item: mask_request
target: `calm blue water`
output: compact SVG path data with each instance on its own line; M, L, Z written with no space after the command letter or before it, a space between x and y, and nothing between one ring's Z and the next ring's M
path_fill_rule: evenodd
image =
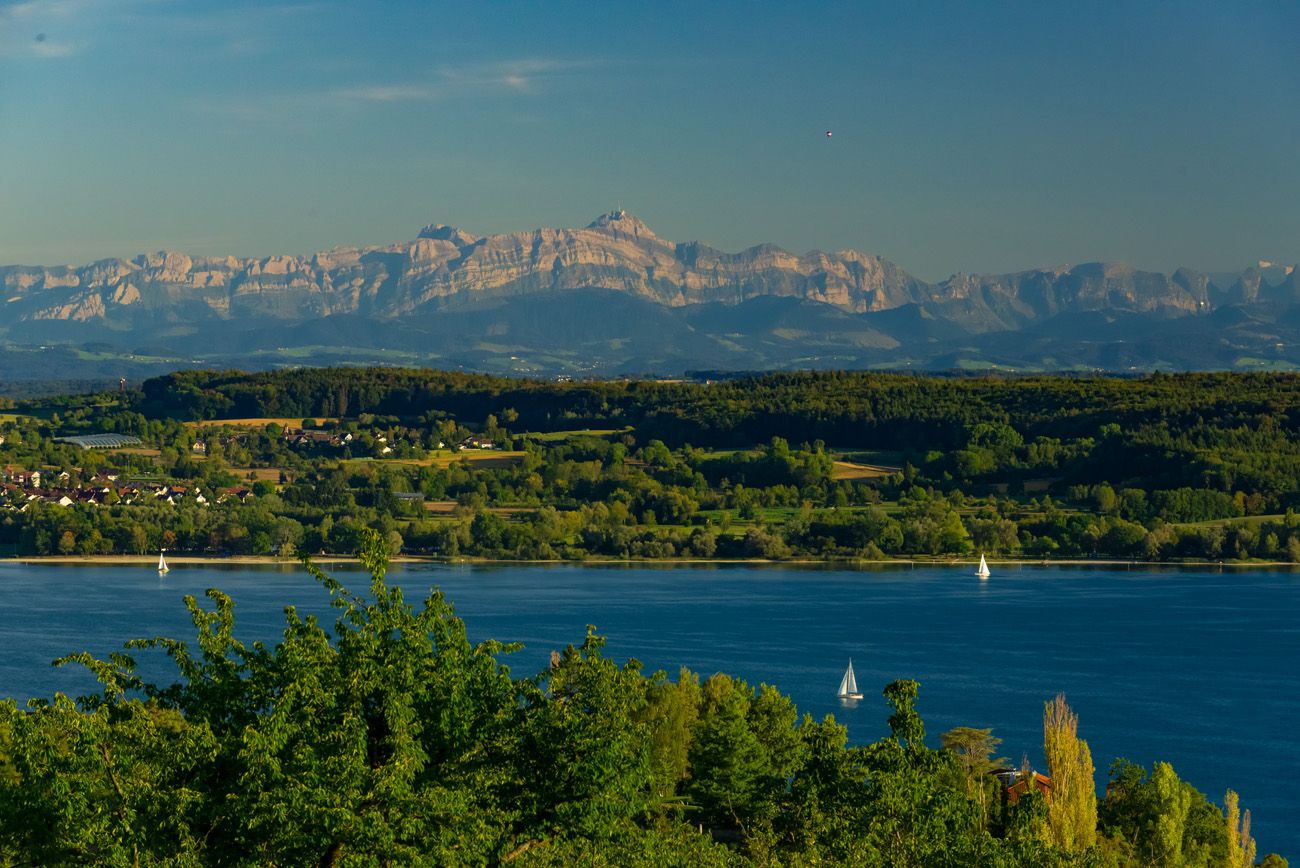
M1080 736L1089 742L1101 785L1109 762L1119 755L1147 766L1160 759L1218 804L1231 786L1251 811L1258 850L1300 859L1300 729L1300 574L1284 571L1215 571L1039 567L1000 569L983 583L961 568L858 570L743 566L690 567L561 566L475 567L420 565L394 568L391 575L412 600L439 585L467 623L471 638L525 642L527 649L507 659L517 675L544 669L551 650L582 641L588 622L608 638L607 657L640 659L646 672L687 667L706 676L720 670L752 682L774 684L817 719L832 712L857 743L884 736L888 711L879 690L896 677L920 681L919 709L935 746L938 734L956 726L993 727L1003 754L1017 764L1024 752L1041 769L1042 703L1062 691L1080 718ZM83 649L102 657L133 637L194 635L180 598L217 586L236 599L238 631L246 641L278 639L284 604L333 620L326 596L298 567L178 566L161 581L151 567L0 564L0 698L89 692L94 685L79 668L51 670L51 658ZM832 695L850 655L866 699L846 705ZM366 574L342 565L332 571L357 591L367 586ZM158 680L172 677L164 659L146 670Z

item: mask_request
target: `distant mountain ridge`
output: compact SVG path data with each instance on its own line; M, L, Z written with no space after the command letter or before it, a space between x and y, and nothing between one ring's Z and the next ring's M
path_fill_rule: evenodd
M1278 266L1245 269L1230 282L1183 268L1168 276L1115 263L1093 263L995 275L955 275L937 284L920 281L886 259L851 251L794 255L768 244L731 255L703 244L665 242L637 218L616 210L581 229L555 229L482 237L445 225L428 225L414 240L376 247L337 248L307 257L199 257L163 252L72 267L0 266L0 340L12 344L97 345L97 355L175 355L261 367L304 361L382 361L467 366L496 372L573 373L631 370L672 372L690 368L1005 366L1026 368L1291 366L1300 360L1289 348L1300 320L1300 273ZM0 378L7 375L11 354L0 354ZM367 349L396 355L368 360Z

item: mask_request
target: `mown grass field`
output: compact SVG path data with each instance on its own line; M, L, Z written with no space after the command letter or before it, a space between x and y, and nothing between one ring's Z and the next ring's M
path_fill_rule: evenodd
M1284 521L1286 516L1282 514L1273 514L1209 520L1193 523L1184 523L1176 526L1187 528L1218 527L1225 527L1230 523L1236 525L1244 525L1254 527L1269 522L1280 523Z
M24 418L31 418L38 419L49 422L56 411L51 409L40 409L25 413L0 413L0 422L17 422Z
M553 432L527 432L516 436L541 442L558 442L578 437L607 437L622 431L614 429L585 429Z
M162 453L158 448L150 447L141 446L137 447L117 447L111 450L106 450L114 453L125 454L141 455L153 458L159 457Z

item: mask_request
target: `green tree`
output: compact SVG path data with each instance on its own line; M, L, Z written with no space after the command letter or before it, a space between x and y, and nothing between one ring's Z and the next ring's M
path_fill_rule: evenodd
M762 796L769 806L776 805L790 778L798 770L801 760L801 734L797 725L799 721L797 710L789 698L770 685L761 684L752 700L746 716L747 724L762 747L766 758L765 775L757 782L763 791Z
M846 749L847 730L828 715L822 722L816 722L806 716L800 726L801 762L798 770L792 777L784 810L777 819L778 829L812 860L819 857L830 864L845 862L860 854L859 848L867 782L861 762L861 748Z
M1112 763L1107 794L1099 812L1101 830L1113 841L1121 841L1131 852L1134 862L1144 866L1220 866L1231 858L1228 825L1223 813L1191 786L1181 781L1168 764L1158 763L1150 774L1142 767L1121 758Z
M493 655L514 649L491 641L471 647L463 624L437 592L417 611L384 582L387 546L369 530L361 561L371 572L370 598L357 597L304 560L340 612L332 632L287 608L285 638L272 649L236 640L231 598L212 589L213 612L186 599L198 636L198 654L182 641L160 638L130 642L127 649L160 649L176 661L182 680L163 688L140 680L127 653L100 662L83 653L58 662L82 662L101 679L103 693L79 700L32 701L26 714L7 702L2 715L20 785L0 779L0 839L23 864L184 865L272 864L286 866L361 864L501 865L558 840L607 841L649 805L649 752L645 729L631 718L645 697L635 662L620 668L600 657L601 639L591 635L538 678L514 680Z
M940 785L940 778L957 767L953 754L928 749L924 744L925 728L914 706L919 687L915 681L898 680L885 687L884 695L895 711L889 718L890 736L866 748L863 759L868 783L863 793L866 848L872 864L899 866L946 865L953 856L951 849L958 837L966 838L973 823L963 796Z
M943 749L956 755L964 776L966 798L976 800L980 806L980 829L988 825L988 790L991 784L990 776L993 771L1007 764L1008 759L992 757L1002 740L991 736L992 728L979 729L968 727L958 727L939 735Z
M703 820L710 825L743 827L755 818L762 805L763 785L769 772L768 755L746 721L750 706L750 692L742 683L738 684L725 674L719 673L704 681L698 721L692 732L690 756L690 778L687 794L692 803L698 805Z
M1097 814L1094 769L1087 743L1077 737L1077 716L1066 703L1064 695L1058 694L1053 702L1045 703L1044 720L1044 750L1052 783L1052 796L1049 806L1049 823L1054 844L1066 853L1075 853L1091 847L1096 841Z
M1117 498L1114 489L1108 485L1103 484L1096 487L1094 494L1094 502L1098 512L1107 515L1114 513L1117 505Z
M1256 845L1250 835L1250 811L1240 812L1238 794L1229 788L1225 796L1225 806L1227 810L1226 820L1228 856L1225 868L1251 868L1254 864Z
M503 543L503 536L505 529L505 521L496 513L485 510L476 514L470 525L470 535L475 545L483 552L491 552L501 547Z
M129 531L131 549L138 554L143 555L147 549L149 540L147 531L140 524L134 524Z
M1185 829L1192 802L1190 788L1180 780L1168 763L1157 762L1150 780L1155 800L1156 815L1153 824L1152 848L1153 864L1159 868L1182 868Z
M646 681L646 703L635 715L635 719L649 728L651 741L651 775L653 794L665 805L672 804L679 784L685 780L688 771L692 729L698 717L701 692L697 676L683 669L676 683L668 682L660 672Z

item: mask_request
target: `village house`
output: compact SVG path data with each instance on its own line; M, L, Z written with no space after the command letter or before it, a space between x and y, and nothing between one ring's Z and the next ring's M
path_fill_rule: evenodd
M216 502L222 503L233 498L242 502L246 502L254 496L250 489L239 487L241 488L218 488L215 493L216 497Z
M25 490L39 488L41 482L42 474L38 469L33 471L9 471L10 475L10 480Z
M341 446L351 442L353 438L351 434L346 432L341 435L332 432L313 430L308 431L300 428L285 428L283 434L284 439L292 446L321 445Z
M1014 805L1018 800L1029 792L1030 780L1025 778L1019 770L1001 769L993 773L1003 785L1007 804ZM1038 792L1042 794L1047 801L1051 802L1052 792L1051 778L1038 772L1031 772L1033 783Z
M93 481L79 487L55 487L47 484L58 479L68 480L71 475L65 472L59 474L45 473L45 488L40 485L42 474L38 471L26 472L4 468L3 477L7 480L0 484L0 504L23 511L28 503L38 500L48 503L65 506L76 504L95 506L117 503L131 505L145 495L174 505L189 500L204 506L210 504L199 487L152 485L145 488L127 484L119 486L104 483L116 480L121 472L114 468L102 468ZM235 489L243 493L242 500L252 495L247 489Z

